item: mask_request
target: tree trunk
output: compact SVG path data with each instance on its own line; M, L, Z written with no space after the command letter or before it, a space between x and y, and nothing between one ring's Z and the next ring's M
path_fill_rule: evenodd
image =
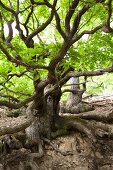
M51 129L50 131L55 131L56 130L55 126L55 122L57 118L59 115L59 111L60 107L59 104L61 96L61 90L59 86L57 86L57 88L52 92L48 95L46 97L47 114L49 118L51 128L50 126L50 130ZM49 89L54 85L50 84L52 85L49 84L46 89L46 94L48 90L49 92Z
M47 85L47 87L46 88L39 91L37 88L36 83L35 85L35 91L37 94L36 98L34 100L31 104L26 111L28 116L31 117L35 118L34 119L33 123L26 129L26 133L28 141L27 143L29 144L30 142L30 146L33 146L37 144L39 145L41 142L41 137L45 136L43 137L51 138L51 132L56 130L55 127L55 121L57 116L58 118L59 112L59 103L61 95L61 91L59 86L55 91L54 91L48 95L46 97L45 92L46 92L54 85ZM41 82L38 79L37 83Z
M69 89L73 91L72 93L71 91L67 101L66 106L66 107L70 108L75 106L81 102L82 100L82 92L80 91L79 82L79 77L74 78L73 76L70 80L71 88Z
M79 84L79 77L73 77L70 79L71 87L70 91L71 91L69 96L65 107L64 112L75 113L79 113L89 111L89 110L93 110L93 106L91 105L85 104L87 103L82 102L82 96L84 92L86 89L86 85L87 84L83 83L83 88L81 91Z

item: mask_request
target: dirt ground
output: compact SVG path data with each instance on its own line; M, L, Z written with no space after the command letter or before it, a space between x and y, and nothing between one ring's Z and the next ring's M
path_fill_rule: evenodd
M70 131L70 134L67 136L63 136L56 139L51 142L52 146L46 143L44 143L45 152L43 157L42 158L33 160L33 162L29 163L28 164L29 160L27 160L21 156L17 158L12 161L8 160L9 162L7 163L6 170L58 170L113 170L113 139L111 138L106 137L102 138L98 138L94 146L91 141L83 134L77 131ZM93 114L98 113L98 114L102 112L106 114L108 111L113 110L113 97L111 96L92 96L94 97L90 97L84 98L84 101L87 102L92 103L94 106L95 110L91 111L89 111ZM12 154L17 156L16 152L19 152L15 150ZM1 164L0 169L0 170L4 170ZM6 159L10 157L11 157L11 155L7 155Z

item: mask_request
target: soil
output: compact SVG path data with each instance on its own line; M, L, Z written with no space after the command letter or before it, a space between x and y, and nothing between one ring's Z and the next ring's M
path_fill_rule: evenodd
M87 138L85 134L81 134L80 132L76 131L77 132L73 131L70 130L70 134L67 136L58 137L57 139L51 141L51 145L48 144L50 143L44 143L43 145L45 149L44 155L42 158L38 159L37 158L33 160L30 164L26 157L26 153L30 151L26 150L22 150L14 151L11 154L7 155L5 159L9 161L7 161L7 166L5 166L6 170L31 170L29 169L36 170L113 170L113 139L108 137L109 136L102 138L98 138L94 146L91 141ZM113 109L113 97L111 96L92 96L94 97L90 97L84 98L84 101L93 104L96 110L90 111L92 114L104 112L106 113L109 110ZM0 170L4 170L1 164L0 166ZM17 158L15 159L8 159L12 157Z

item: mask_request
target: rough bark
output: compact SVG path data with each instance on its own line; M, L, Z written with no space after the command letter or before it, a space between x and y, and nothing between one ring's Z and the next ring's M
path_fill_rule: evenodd
M79 85L80 85L79 81L79 77L72 77L70 80L71 87L70 92L70 94L67 100L66 105L62 106L61 107L61 113L65 112L74 114L77 113L86 112L92 110L93 110L93 106L83 102L82 100L82 96L84 92L86 89L86 80L84 84L83 82L83 90L81 90Z

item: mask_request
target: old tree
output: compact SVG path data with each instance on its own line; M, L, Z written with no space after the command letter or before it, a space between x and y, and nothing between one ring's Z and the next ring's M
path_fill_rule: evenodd
M76 129L81 132L86 134L89 139L95 144L96 136L100 135L100 131L97 130L101 128L101 136L105 133L113 134L108 124L112 119L112 114L104 115L84 115L80 112L92 109L92 106L88 106L82 102L82 95L86 89L87 76L98 76L108 72L108 73L113 72L113 67L112 62L113 58L112 53L112 47L113 41L112 36L113 32L112 25L112 9L113 5L112 0L61 0L42 0L38 1L31 0L27 1L23 0L19 1L9 0L0 0L0 97L0 106L12 109L23 109L23 115L22 119L18 118L7 118L7 124L6 120L1 122L0 135L11 134L25 130L26 140L22 147L35 148L31 157L42 157L44 152L43 151L42 141L50 142L50 140L63 134L67 134L69 129ZM68 116L60 115L60 102L62 94L67 91L72 93L64 109L61 109L75 114ZM62 90L69 79L73 80L71 89ZM103 121L103 123L93 125L86 119L91 119ZM83 87L82 91L79 87L79 78L84 77ZM38 149L34 147L38 145ZM107 124L103 125L105 121Z

